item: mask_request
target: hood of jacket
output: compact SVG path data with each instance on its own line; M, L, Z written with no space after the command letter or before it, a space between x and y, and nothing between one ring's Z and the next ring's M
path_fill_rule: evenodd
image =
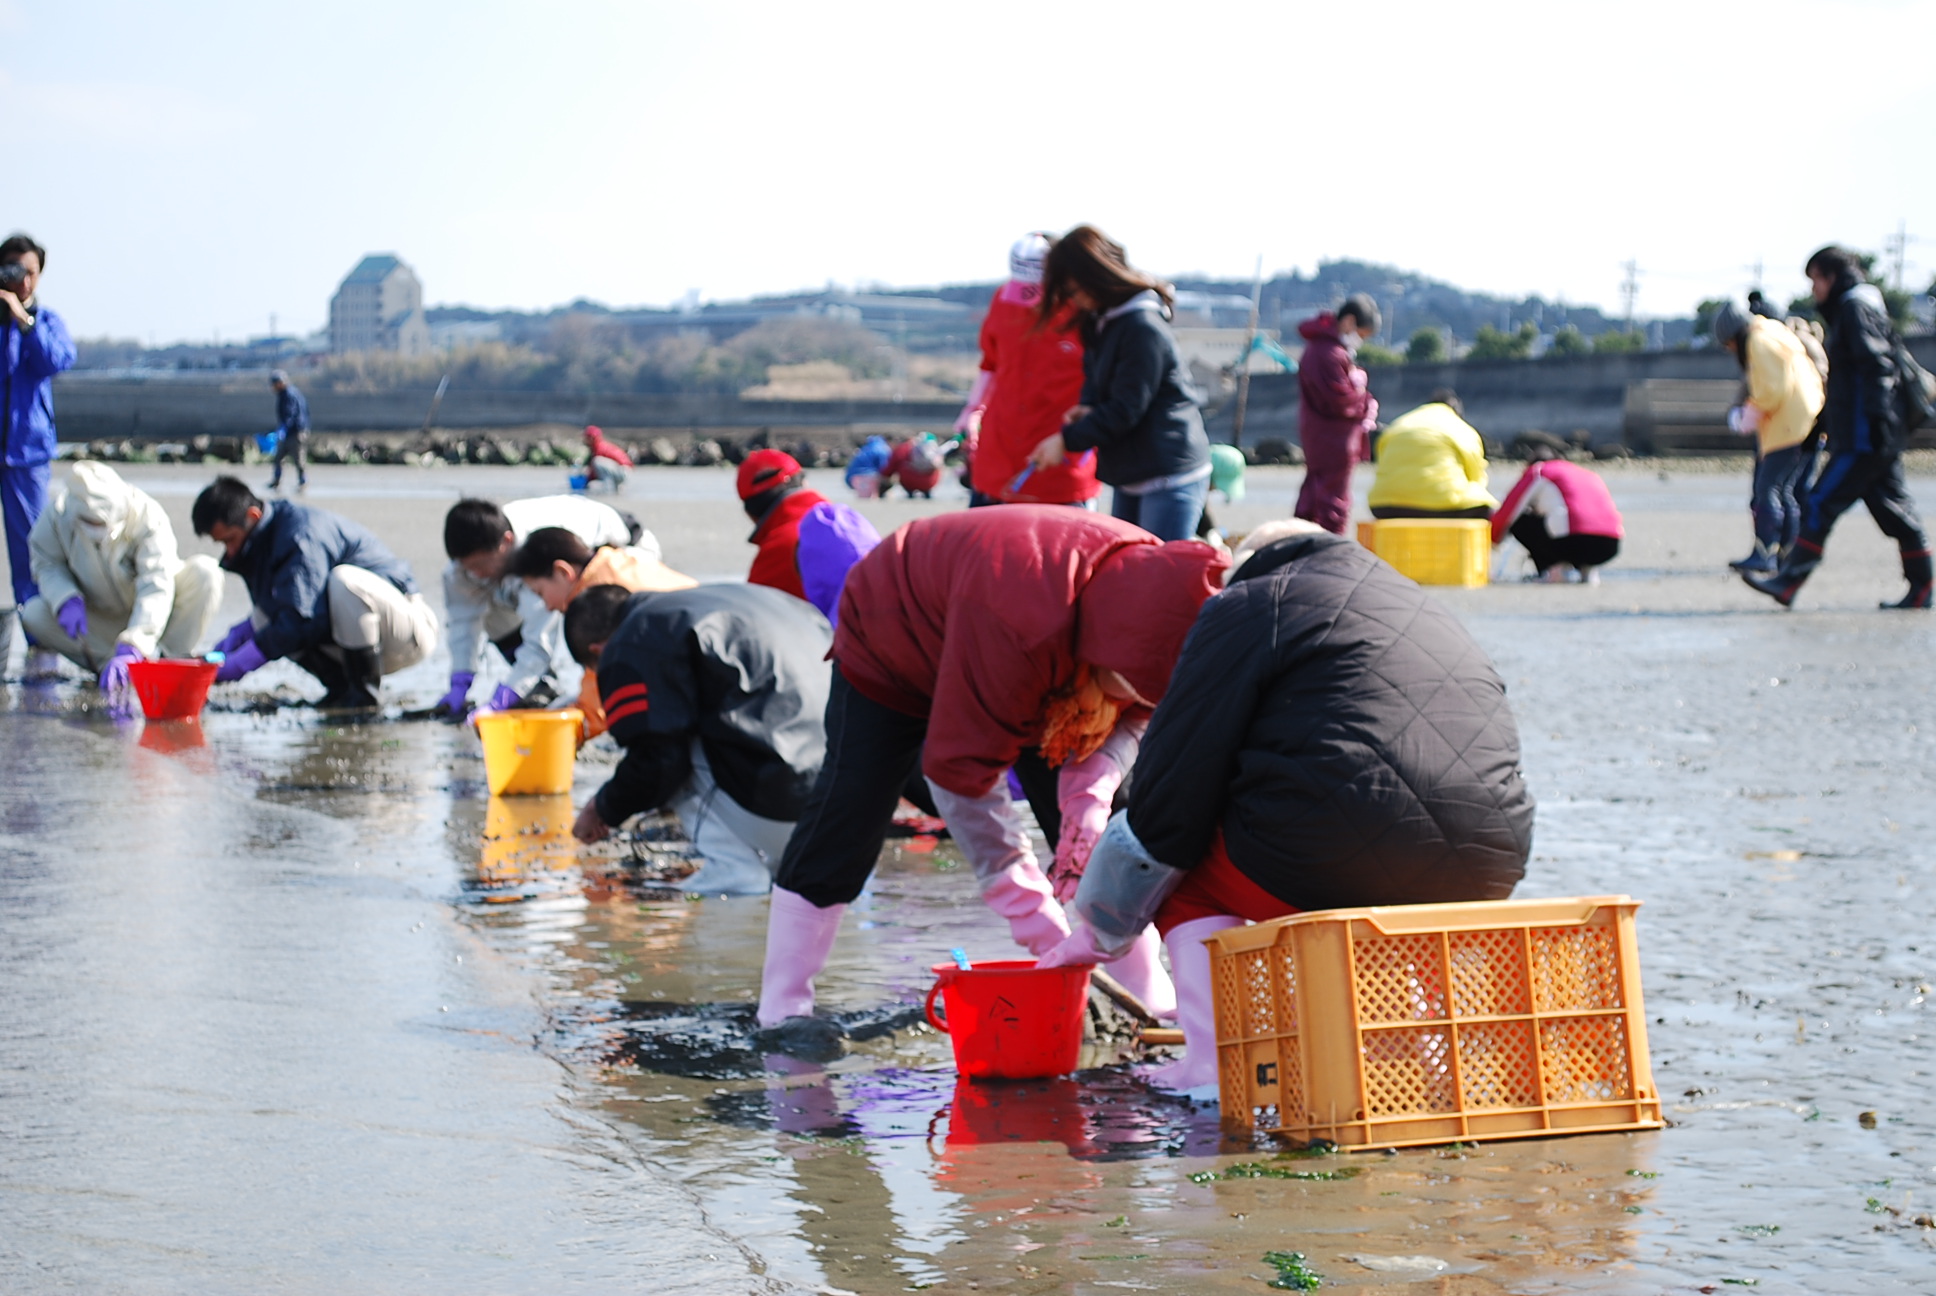
M1182 646L1203 604L1220 589L1229 557L1201 541L1187 540L1119 549L1102 562L1078 596L1077 660L1117 672L1150 704L1161 702Z
M1335 313L1327 311L1301 322L1298 326L1298 334L1308 342L1316 342L1326 340L1341 346L1343 341L1339 335Z
M80 461L73 466L68 491L75 520L107 540L118 538L126 529L135 511L135 491L106 464L93 461Z

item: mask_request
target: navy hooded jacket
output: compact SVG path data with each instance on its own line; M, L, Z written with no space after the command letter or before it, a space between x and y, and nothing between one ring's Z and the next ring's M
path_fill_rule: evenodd
M4 387L4 425L0 427L0 462L9 467L37 465L51 461L57 449L51 379L74 364L77 351L64 323L57 313L44 307L33 311L35 327L22 330L9 312L0 312L0 386Z
M243 578L253 605L267 619L253 640L270 661L332 641L327 585L330 570L337 565L358 566L388 580L406 595L417 593L417 585L407 565L397 558L366 528L332 513L287 501L270 501L234 559L224 557L221 566Z

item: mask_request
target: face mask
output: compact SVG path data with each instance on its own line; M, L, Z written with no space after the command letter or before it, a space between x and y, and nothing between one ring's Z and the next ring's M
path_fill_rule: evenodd
M1342 344L1349 354L1355 355L1359 349L1363 339L1360 335L1354 332L1341 332L1339 336Z

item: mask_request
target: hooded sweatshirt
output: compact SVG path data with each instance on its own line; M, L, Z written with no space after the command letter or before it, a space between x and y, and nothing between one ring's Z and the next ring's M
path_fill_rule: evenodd
M973 488L991 498L1009 502L1068 503L1092 498L1100 492L1092 461L1072 455L1054 469L1029 471L1018 489L1011 489L1027 468L1029 456L1040 442L1061 429L1064 412L1079 403L1083 382L1083 344L1075 330L1073 308L1067 308L1045 324L1038 317L1039 287L1010 281L994 298L980 331L981 367L993 380L975 448L972 471Z
M1118 671L1149 703L1161 700L1178 653L1200 606L1218 587L1227 558L1197 540L1163 543L1131 524L1059 506L1017 505L940 515L911 522L893 533L857 564L847 578L832 655L847 682L879 705L929 720L922 770L935 784L962 796L984 796L1024 750L1040 744L1049 698L1074 684L1079 663Z
M1341 340L1334 313L1324 312L1300 324L1298 330L1306 345L1297 365L1301 402L1299 418L1300 437L1308 458L1314 440L1329 443L1343 442L1353 448L1353 458L1363 458L1364 436L1376 419L1377 403L1369 393L1365 374Z
M160 503L124 481L106 464L83 460L73 466L69 486L39 518L28 537L32 569L42 597L55 610L76 594L83 598L91 617L127 624L118 638L151 659L172 612L176 577L182 565L173 529Z

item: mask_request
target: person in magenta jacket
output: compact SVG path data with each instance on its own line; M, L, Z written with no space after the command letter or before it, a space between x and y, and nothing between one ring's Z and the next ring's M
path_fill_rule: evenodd
M1298 369L1301 403L1299 417L1300 438L1307 473L1293 514L1337 534L1344 534L1351 514L1351 473L1356 463L1369 459L1369 433L1377 422L1378 403L1368 390L1367 375L1353 358L1361 342L1376 334L1381 326L1377 306L1367 294L1353 294L1334 313L1324 312L1298 326L1306 345Z
M1588 468L1552 456L1531 462L1492 518L1492 540L1497 545L1509 534L1526 548L1543 580L1563 580L1565 567L1572 566L1586 583L1597 583L1596 569L1617 556L1623 532L1622 520L1604 480ZM1534 453L1551 456L1552 452L1542 446Z

